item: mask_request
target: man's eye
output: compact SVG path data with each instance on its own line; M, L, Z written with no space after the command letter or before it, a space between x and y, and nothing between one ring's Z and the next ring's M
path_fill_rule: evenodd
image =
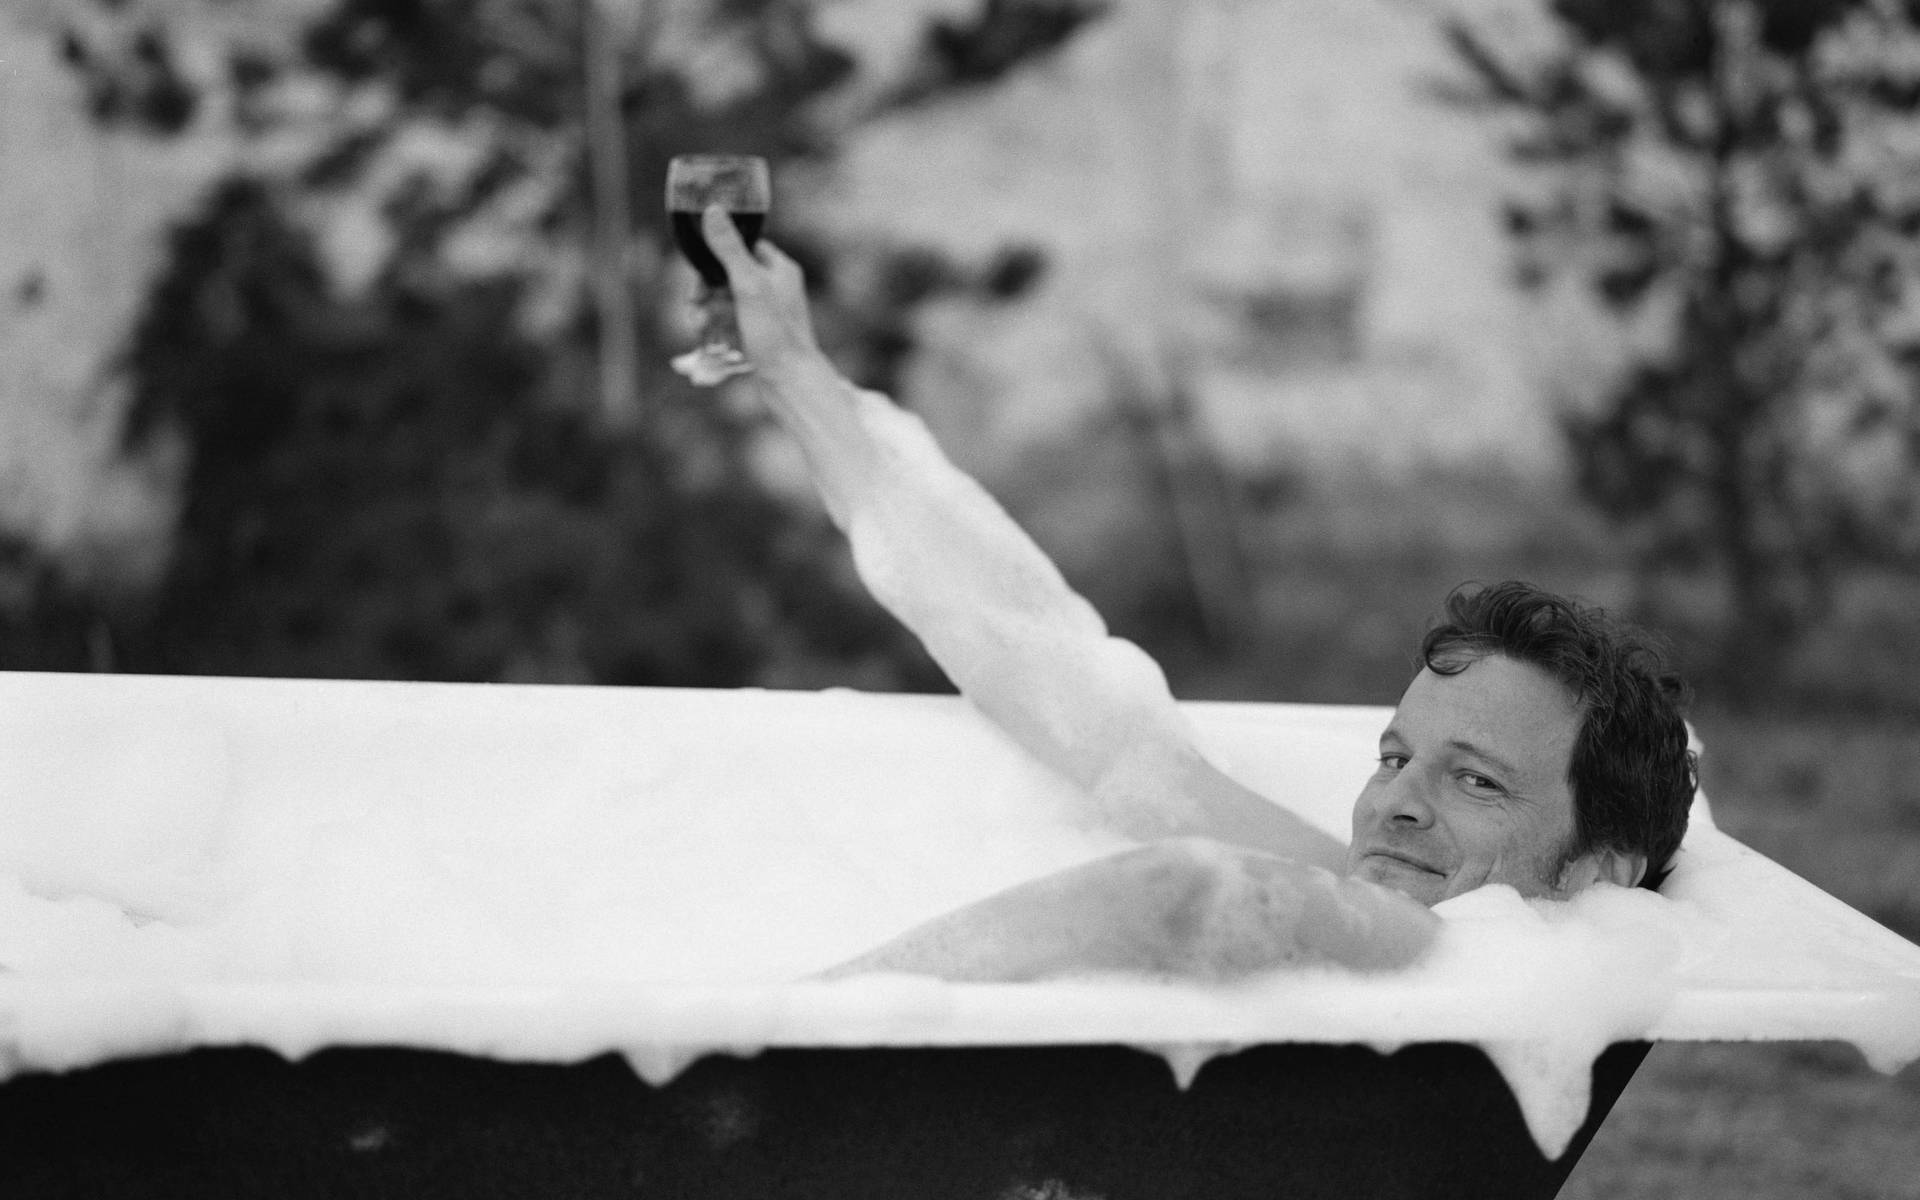
M1406 755L1395 753L1389 753L1380 755L1378 762L1382 768L1396 771L1402 769L1408 760Z
M1486 776L1469 772L1462 776L1464 782L1475 790L1497 792L1505 790L1497 782Z

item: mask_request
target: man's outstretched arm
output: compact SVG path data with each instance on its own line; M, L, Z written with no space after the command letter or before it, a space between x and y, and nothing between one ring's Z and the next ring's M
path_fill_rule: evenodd
M768 242L749 253L729 221L714 208L704 218L707 239L729 271L743 338L764 401L801 446L829 514L850 539L857 567L873 595L912 630L966 697L1036 758L1064 774L1093 796L1120 831L1138 838L1202 835L1337 871L1345 857L1339 841L1229 779L1201 755L1157 665L1134 644L1111 636L1097 613L987 493L946 459L920 421L878 394L856 388L839 374L814 342L799 267Z

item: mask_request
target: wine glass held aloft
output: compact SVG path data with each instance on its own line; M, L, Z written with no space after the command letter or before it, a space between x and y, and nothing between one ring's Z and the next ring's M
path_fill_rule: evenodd
M725 269L709 248L701 228L702 212L715 204L729 212L745 243L752 248L763 228L771 202L770 171L765 158L745 155L700 154L675 156L668 167L667 206L673 235L680 251L701 277L702 285L696 299L701 315L700 346L672 360L674 368L698 385L709 386L753 369L741 348Z

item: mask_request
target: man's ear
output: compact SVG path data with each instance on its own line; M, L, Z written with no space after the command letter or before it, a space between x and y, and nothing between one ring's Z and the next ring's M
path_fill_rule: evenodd
M1572 895L1602 880L1628 889L1637 886L1646 874L1647 860L1645 853L1623 851L1609 848L1600 848L1585 852L1567 863L1560 872L1559 891L1564 895Z

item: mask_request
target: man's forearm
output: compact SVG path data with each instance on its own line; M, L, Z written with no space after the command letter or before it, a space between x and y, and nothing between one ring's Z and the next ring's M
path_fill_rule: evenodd
M1160 744L1185 737L1157 667L1133 646L1111 638L1096 611L1066 583L1050 560L975 481L950 465L920 421L877 393L856 389L817 356L767 379L768 401L800 443L830 515L847 534L862 578L878 600L914 631L963 693L1034 753L1087 788L1096 788L1129 743Z

